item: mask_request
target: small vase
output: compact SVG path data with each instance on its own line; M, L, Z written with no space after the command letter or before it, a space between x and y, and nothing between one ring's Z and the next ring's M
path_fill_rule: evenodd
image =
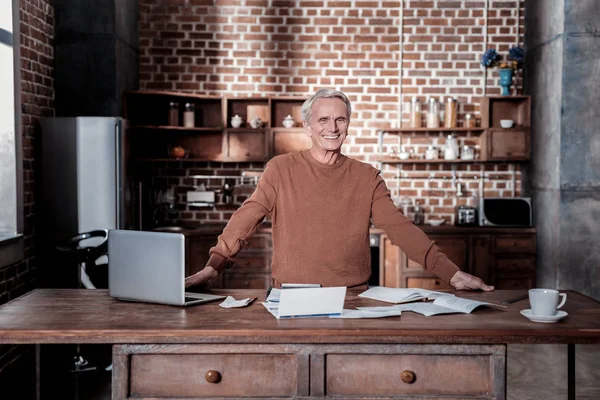
M510 88L512 84L513 72L513 70L509 68L505 69L499 69L500 83L500 85L502 89L501 95L506 96L510 95Z

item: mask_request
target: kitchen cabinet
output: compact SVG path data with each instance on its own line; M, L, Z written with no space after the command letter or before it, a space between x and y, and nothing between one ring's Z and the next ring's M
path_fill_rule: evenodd
M272 243L270 230L263 230L259 229L252 237L247 244L237 255L232 265L222 273L220 277L210 286L214 288L239 289L266 289L272 284L270 267L272 255ZM202 227L185 229L180 232L186 236L185 250L186 254L186 277L203 269L209 260L209 249L216 245L218 237L221 233L223 227L217 227Z
M176 159L182 161L208 161L237 162L266 161L273 156L310 148L311 142L304 132L301 121L301 107L306 98L285 96L271 97L224 97L175 92L147 91L132 91L125 94L124 116L129 122L128 130L129 134L131 155L134 159L151 161ZM193 104L194 122L193 126L183 126L185 104ZM283 126L283 121L288 115L292 117L295 123L293 127ZM253 126L249 122L255 117L260 117L260 124ZM242 122L232 125L233 116L238 116ZM173 108L177 118L168 117ZM179 152L173 152L172 148L178 148Z
M494 232L493 228L488 229L474 228L465 232L458 228L454 231L449 231L442 233L428 233L428 235L449 258L464 271L479 277L489 284L494 286L498 289L527 289L533 287L535 283L536 251L535 231L531 228L502 229L498 232ZM421 265L409 259L397 246L393 245L386 235L382 234L381 241L382 245L380 261L380 285L390 287L416 287L428 289L450 289L450 285L424 269Z
M223 272L216 287L228 289L266 289L270 286L272 281L270 268L272 255L272 247L271 232L259 231L252 236L252 237L244 248L237 255L232 266Z
M530 138L529 129L488 129L482 136L481 146L486 156L485 160L490 161L507 161L528 160L530 157Z

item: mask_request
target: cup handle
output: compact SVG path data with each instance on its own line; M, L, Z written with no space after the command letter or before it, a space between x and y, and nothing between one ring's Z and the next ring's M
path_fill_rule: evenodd
M567 294L563 293L559 293L559 296L563 297L560 303L557 307L557 309L559 309L565 304L567 296Z

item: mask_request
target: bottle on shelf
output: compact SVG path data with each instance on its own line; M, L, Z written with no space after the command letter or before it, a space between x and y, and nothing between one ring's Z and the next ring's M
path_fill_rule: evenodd
M440 124L439 114L440 112L440 106L435 98L431 97L429 100L429 112L427 116L427 128L439 128Z
M447 160L453 160L457 159L459 153L458 148L458 143L456 138L452 135L448 135L446 141L446 145L444 149L444 159Z
M421 118L421 104L417 97L416 96L412 98L410 108L410 118L409 122L411 128L420 128L422 127Z
M171 126L179 126L179 107L178 103L174 102L170 102L169 108L168 125Z
M195 125L195 108L194 104L190 103L186 103L185 105L184 118L184 127L194 127Z
M444 128L457 128L457 102L456 98L448 97L446 104L445 116L444 121Z

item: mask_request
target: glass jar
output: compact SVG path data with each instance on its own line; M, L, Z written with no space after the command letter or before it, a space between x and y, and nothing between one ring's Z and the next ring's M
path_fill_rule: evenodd
M420 128L422 127L421 120L421 104L417 97L413 97L411 102L410 109L410 116L409 121L411 129L412 128Z
M429 146L427 150L426 151L425 158L428 160L434 160L438 158L438 150L433 147L434 146Z
M424 222L424 215L423 208L420 206L418 201L416 201L413 210L412 220L415 225L422 225Z
M195 125L195 108L194 104L190 103L186 103L185 105L184 118L184 127L194 127Z
M411 211L412 206L412 202L411 199L407 197L403 197L400 201L400 206L401 210L404 215L404 216L408 218Z
M470 146L464 145L466 146L463 146L461 154L461 159L464 160L474 160L474 148Z
M438 102L432 96L429 100L429 112L427 116L427 128L439 128L440 122L439 116L440 112L440 106Z
M168 123L169 126L179 126L179 108L178 103L174 102L170 102L169 106Z
M445 115L444 122L444 128L457 128L457 99L449 97L447 100L446 105Z
M466 114L465 119L465 128L475 128L475 119L471 117L473 116L470 114Z

